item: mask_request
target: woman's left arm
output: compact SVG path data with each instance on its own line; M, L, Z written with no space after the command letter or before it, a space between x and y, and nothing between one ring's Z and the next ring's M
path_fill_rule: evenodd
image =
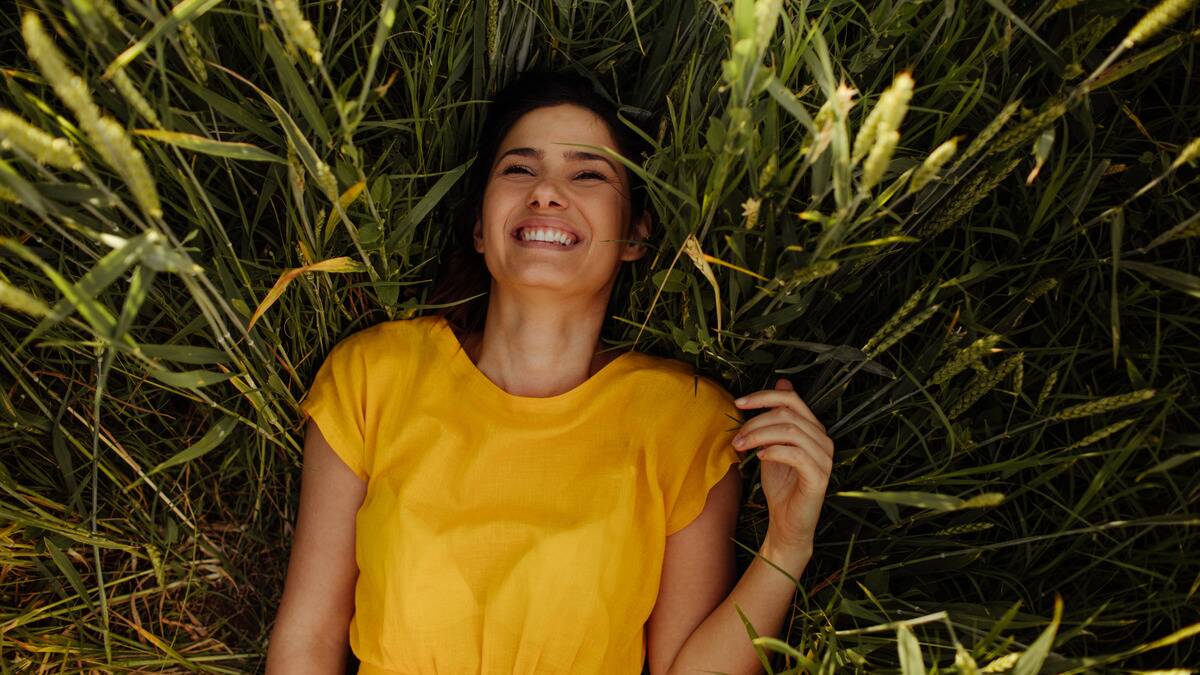
M741 453L758 446L762 489L768 505L769 523L762 549L727 597L690 633L671 663L669 675L718 671L751 675L762 672L762 665L734 606L741 610L759 635L777 636L797 586L788 577L799 577L812 555L814 533L831 472L834 446L825 428L795 392L789 380L780 377L774 390L760 390L735 401L740 409L768 408L772 409L747 421L734 439L735 448Z

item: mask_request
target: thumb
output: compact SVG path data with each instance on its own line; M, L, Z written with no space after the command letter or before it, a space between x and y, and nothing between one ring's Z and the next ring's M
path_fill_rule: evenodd
M779 378L775 386L775 390L794 390L793 386L789 379L785 378Z

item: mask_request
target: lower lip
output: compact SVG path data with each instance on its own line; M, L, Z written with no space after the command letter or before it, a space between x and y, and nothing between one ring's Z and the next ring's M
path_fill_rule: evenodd
M555 242L532 240L525 240L517 237L513 237L518 245L523 247L541 249L553 250L565 252L578 248L580 242L578 241L569 246L564 246Z

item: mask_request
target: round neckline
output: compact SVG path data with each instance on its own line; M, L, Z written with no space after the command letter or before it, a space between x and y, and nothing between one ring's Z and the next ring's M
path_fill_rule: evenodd
M484 374L470 358L462 344L443 315L434 315L437 341L447 358L449 367L461 377L460 381L466 388L515 408L536 409L543 412L548 409L563 408L574 403L619 374L638 352L629 350L618 355L585 380L568 391L550 397L536 397L516 395L504 390Z

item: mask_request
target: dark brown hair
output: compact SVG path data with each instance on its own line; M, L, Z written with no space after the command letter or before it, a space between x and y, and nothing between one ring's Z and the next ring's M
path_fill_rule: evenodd
M452 232L446 249L443 253L428 304L446 304L478 295L474 300L432 310L444 318L459 335L482 330L485 321L491 280L483 255L474 249L472 235L475 222L480 217L484 192L495 156L504 137L523 115L535 109L562 104L572 104L589 110L601 118L616 142L618 153L639 166L648 147L643 137L626 125L631 124L644 131L649 126L644 116L640 123L618 115L618 108L585 77L571 72L535 70L523 73L497 93L490 104L481 130L476 157L466 176L465 194L454 217ZM633 172L626 170L631 190L630 221L635 221L647 207L644 182Z

